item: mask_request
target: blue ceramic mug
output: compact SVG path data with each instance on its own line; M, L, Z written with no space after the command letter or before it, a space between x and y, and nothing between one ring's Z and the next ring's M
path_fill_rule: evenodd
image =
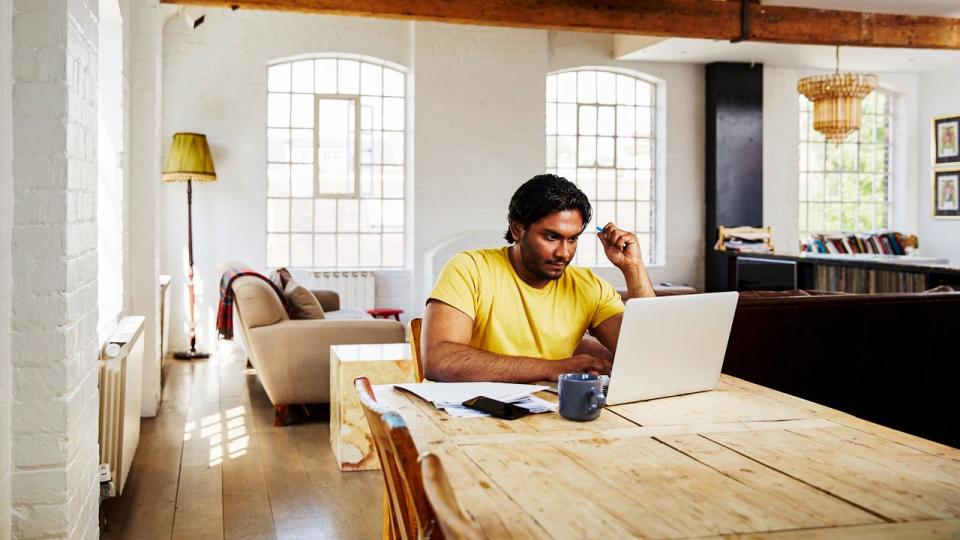
M577 421L588 421L596 419L600 414L605 402L605 397L603 391L603 382L599 375L583 373L567 373L559 376L558 381L559 413L565 419Z

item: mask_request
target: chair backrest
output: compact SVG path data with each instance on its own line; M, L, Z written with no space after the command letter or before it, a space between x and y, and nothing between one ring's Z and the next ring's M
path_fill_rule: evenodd
M425 492L446 539L451 540L479 540L483 536L461 510L439 457L426 451L419 459Z
M423 381L424 377L423 366L421 356L421 345L420 338L422 322L422 318L415 318L410 320L407 327L408 339L411 347L412 355L415 365L417 378L417 382Z
M393 538L400 540L429 539L442 539L443 535L425 494L415 444L403 419L398 413L379 404L376 400L369 381L366 377L357 377L354 382L359 399L371 431L383 471L387 494L390 502Z

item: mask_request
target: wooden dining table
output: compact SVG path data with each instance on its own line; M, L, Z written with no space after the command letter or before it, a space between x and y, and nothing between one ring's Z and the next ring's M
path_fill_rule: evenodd
M607 407L596 421L571 422L554 413L536 414L512 421L489 418L454 418L419 398L386 385L374 387L377 400L402 414L420 452L429 451L439 455L461 507L487 538L667 538L736 535L779 538L960 538L960 450L868 422L830 408L725 375L713 391Z

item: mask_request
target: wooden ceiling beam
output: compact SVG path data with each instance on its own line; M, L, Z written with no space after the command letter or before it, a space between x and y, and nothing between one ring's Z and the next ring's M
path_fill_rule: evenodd
M739 1L697 0L161 0L167 4L200 5L252 9L422 20L452 23L657 36L733 40L740 36L741 10ZM945 49L960 49L960 19L813 9L782 6L767 6L750 0L749 40L782 43L879 47Z

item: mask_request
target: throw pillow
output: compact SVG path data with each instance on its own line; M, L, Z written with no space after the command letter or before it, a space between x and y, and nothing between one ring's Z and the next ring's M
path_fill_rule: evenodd
M325 315L322 306L312 292L291 279L284 290L284 296L292 306L300 319L324 319Z
M286 268L282 267L274 270L270 277L271 281L273 281L281 291L285 290L288 284L292 279L290 272Z

